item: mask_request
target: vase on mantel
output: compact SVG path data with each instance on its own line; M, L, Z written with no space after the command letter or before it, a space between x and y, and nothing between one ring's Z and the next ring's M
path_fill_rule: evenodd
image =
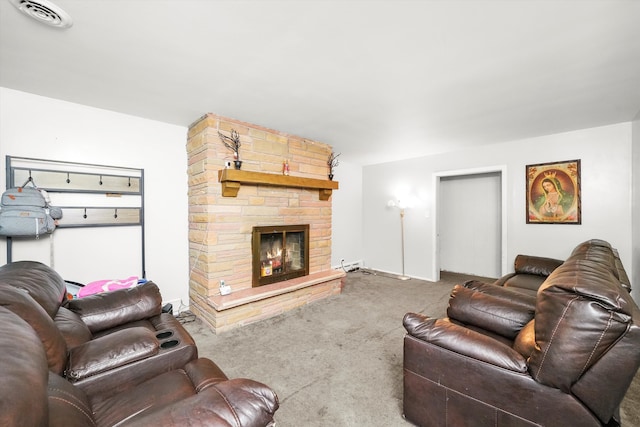
M234 160L234 163L235 169L240 170L242 165L242 161L240 160Z
M335 175L332 174L328 174L329 181L330 179L332 181L333 180L333 176Z

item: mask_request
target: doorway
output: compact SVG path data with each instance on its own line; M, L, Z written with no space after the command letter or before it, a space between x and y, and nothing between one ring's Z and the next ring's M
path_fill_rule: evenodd
M434 219L434 270L435 280L440 280L440 270L486 277L501 277L506 271L506 184L504 178L506 174L506 166L492 167L434 173L435 214Z

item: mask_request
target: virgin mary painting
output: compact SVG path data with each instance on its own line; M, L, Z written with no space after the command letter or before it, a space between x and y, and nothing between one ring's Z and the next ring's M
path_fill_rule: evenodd
M557 223L580 224L579 160L569 162L540 164L527 166L527 223Z

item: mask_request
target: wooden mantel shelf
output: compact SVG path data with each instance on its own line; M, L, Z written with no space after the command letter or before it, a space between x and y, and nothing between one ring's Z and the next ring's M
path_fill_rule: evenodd
M249 184L300 188L319 189L319 199L325 201L331 197L332 189L339 189L339 183L336 181L282 175L232 169L222 169L218 171L219 182L222 184L222 195L225 197L237 197L241 184Z

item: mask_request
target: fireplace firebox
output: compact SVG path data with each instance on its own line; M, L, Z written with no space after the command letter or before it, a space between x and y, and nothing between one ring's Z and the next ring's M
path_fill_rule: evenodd
M253 227L252 249L253 255L252 262L253 274L252 286L256 287L307 275L309 274L309 224L304 225L270 226Z

